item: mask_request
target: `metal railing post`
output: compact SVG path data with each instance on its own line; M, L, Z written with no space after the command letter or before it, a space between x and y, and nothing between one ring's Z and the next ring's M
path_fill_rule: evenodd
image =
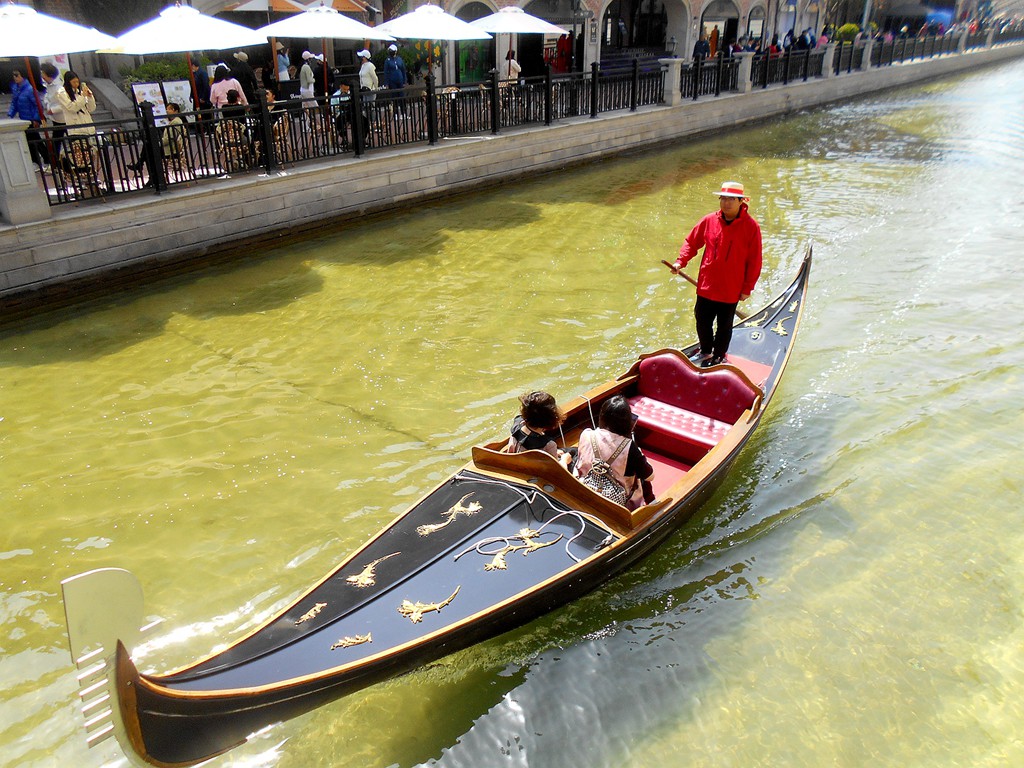
M259 129L260 137L264 150L264 166L268 174L274 173L279 170L276 155L276 147L274 146L269 108L266 96L266 90L262 89L257 90L259 118Z
M436 92L433 72L432 71L427 74L426 83L427 113L427 123L428 143L432 145L436 144L438 140L438 122Z
M547 62L545 70L545 84L544 107L544 125L551 125L553 121L553 98L552 69L551 64Z
M715 86L715 90L714 94L717 98L721 93L721 87L724 74L724 61L725 63L724 51L719 51L717 55Z
M693 75L693 100L697 101L699 96L701 75L702 73L703 60L698 56L694 56Z
M500 126L499 76L498 69L494 68L490 74L490 104L492 127L492 134L498 134Z
M353 141L353 155L359 158L365 151L366 147L365 143L367 138L364 130L366 124L363 119L363 101L360 90L358 78L351 83L350 92L351 96L349 107L352 111L351 118Z
M595 61L591 65L591 118L596 118L599 111L599 62Z
M162 160L160 132L155 122L154 106L151 102L145 101L140 104L142 116L144 141L144 149L146 160L150 173L150 179L153 183L154 189L157 195L167 190L167 185Z
M639 99L639 59L634 56L632 63L630 98L630 111L634 112L637 110Z

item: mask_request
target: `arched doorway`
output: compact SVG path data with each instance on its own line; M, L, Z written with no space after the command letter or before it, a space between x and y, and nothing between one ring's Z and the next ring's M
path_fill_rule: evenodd
M654 53L664 53L666 49L666 29L669 22L664 0L613 0L606 9L602 19L601 32L602 59L610 52L622 49L646 49Z
M768 41L765 36L766 30L766 10L764 6L757 6L751 9L748 20L747 28L745 33L753 46L759 49Z
M454 45L455 82L460 83L482 82L487 80L489 71L494 67L495 55L495 43L493 38L489 40L457 41ZM490 7L480 2L469 2L455 13L455 16L463 21L470 22L490 15L493 11Z
M562 37L533 34L518 35L517 61L521 64L523 77L544 75L547 63L551 64L553 73L562 73L581 70L583 63L583 44L588 12L580 0L534 0L523 8L524 12L539 17L570 32ZM504 53L499 50L499 59L504 59Z
M701 21L701 27L708 37L712 56L716 55L718 51L728 51L727 46L737 39L738 35L739 11L731 0L714 0L703 13Z

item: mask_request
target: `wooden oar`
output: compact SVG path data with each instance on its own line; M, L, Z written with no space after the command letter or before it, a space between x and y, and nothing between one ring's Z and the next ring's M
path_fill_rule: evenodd
M697 286L697 281L683 271L679 270L676 273L684 278L696 288ZM738 308L734 310L737 317L742 320L746 320L750 315L741 312ZM674 269L674 265L665 260L660 261L671 270Z

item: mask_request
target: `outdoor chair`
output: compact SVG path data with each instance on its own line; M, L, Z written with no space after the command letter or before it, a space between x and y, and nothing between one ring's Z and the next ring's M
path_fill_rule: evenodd
M98 177L98 160L95 146L91 137L87 136L73 136L69 135L65 139L64 151L67 162L64 166L65 174L72 187L75 197L101 196L101 188Z
M190 161L186 131L184 126L167 126L164 130L171 133L166 134L166 140L163 145L163 155L165 174L168 181L172 180L182 182L196 180L196 175Z
M248 169L253 161L249 138L242 124L234 119L228 119L220 121L215 130L215 138L219 155L219 163L222 169L227 173Z

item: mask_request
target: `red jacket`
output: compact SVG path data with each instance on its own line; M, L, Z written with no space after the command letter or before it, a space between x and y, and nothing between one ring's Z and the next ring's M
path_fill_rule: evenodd
M676 267L684 268L702 246L705 250L700 265L697 283L697 294L707 299L724 303L737 303L742 295L751 294L759 277L762 266L762 240L759 224L748 214L748 206L744 203L737 218L726 224L720 210L707 215L695 226L682 245Z

